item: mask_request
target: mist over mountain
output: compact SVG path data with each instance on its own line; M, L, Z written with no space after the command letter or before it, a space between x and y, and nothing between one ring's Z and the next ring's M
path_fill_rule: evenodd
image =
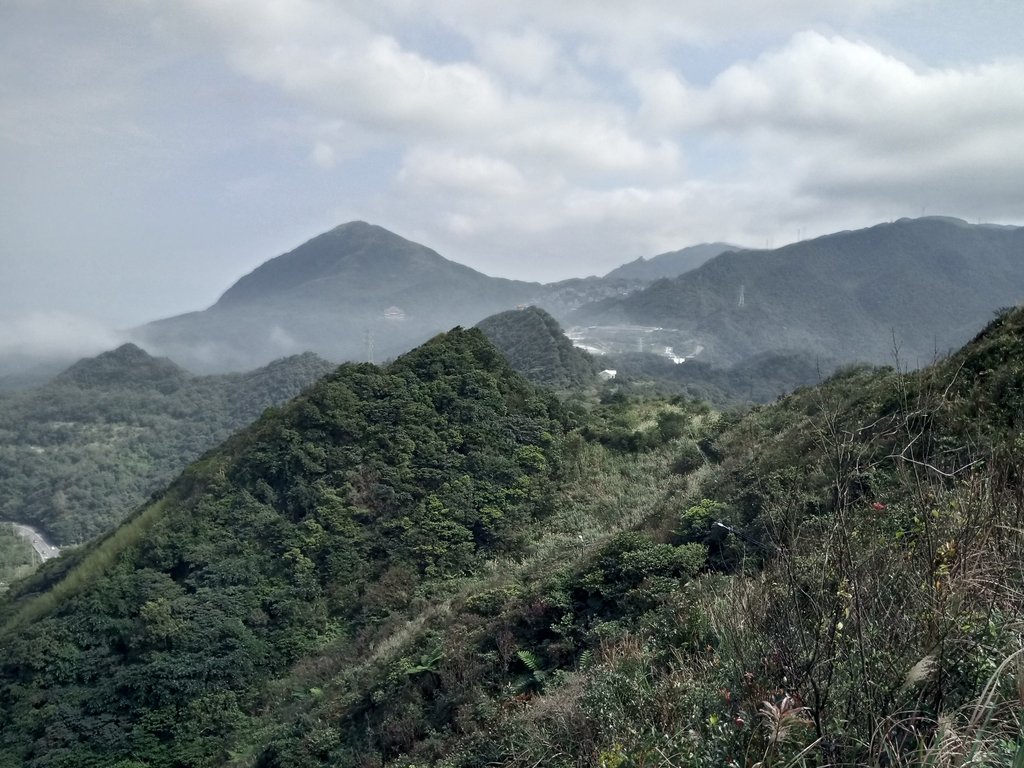
M660 279L675 277L698 267L724 252L742 250L743 248L725 243L716 242L696 245L646 258L642 257L616 268L605 275L606 279L636 280L650 282Z
M486 316L533 299L542 292L539 284L489 277L375 225L353 221L314 238L290 252L268 261L238 281L209 309L154 322L135 330L132 335L141 345L168 356L194 371L233 370L249 368L283 354L309 350L334 360L391 358L451 326L473 324Z
M725 364L770 351L800 352L841 362L862 361L891 363L896 349L903 365L920 366L966 341L990 319L995 309L1024 301L1024 228L969 224L957 219L933 217L895 221L861 230L842 232L768 251L726 252L695 270L673 279L661 280L624 298L604 300L581 308L570 316L571 323L601 325L628 323L661 327L676 337L678 344L702 349L701 358Z
M113 330L94 319L62 311L48 311L40 309L21 316L0 317L0 392L24 389L42 384L81 358L93 356L117 346L126 340L123 334Z
M559 318L566 316L574 310L600 300L627 296L649 284L647 280L590 276L585 278L573 278L543 285L535 304Z
M577 278L547 285L489 277L375 225L357 221L342 225L264 264L233 284L211 308L149 323L128 333L135 344L196 373L248 370L276 358L309 350L333 360L387 360L451 327L472 325L492 314L527 305L543 307L588 347L609 352L658 347L669 357L706 360L724 366L761 353L808 355L817 360L890 362L895 344L907 365L919 365L964 341L1000 306L1016 304L1024 294L1019 228L973 225L954 219L930 217L839 233L769 251L728 251L712 257L725 243L705 244L626 264L604 277ZM52 364L34 369L20 346L16 365L0 364L0 391L35 384L55 372ZM707 258L702 265L671 278L650 278L678 271Z
M42 386L64 370L71 364L72 360L40 360L30 357L4 358L0 374L0 393L20 391Z

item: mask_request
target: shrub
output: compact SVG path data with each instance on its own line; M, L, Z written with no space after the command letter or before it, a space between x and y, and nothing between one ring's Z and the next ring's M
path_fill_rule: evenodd
M684 475L694 471L704 465L705 461L704 456L695 441L689 439L681 442L677 450L672 469L677 474Z

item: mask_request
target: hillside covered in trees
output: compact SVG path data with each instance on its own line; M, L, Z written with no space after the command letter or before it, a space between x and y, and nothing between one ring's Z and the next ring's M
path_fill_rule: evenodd
M584 350L574 347L555 318L541 308L530 306L493 315L480 322L477 326L506 358L512 367L533 384L561 390L584 386L591 383L598 370L597 362Z
M770 405L720 415L694 400L609 396L560 402L518 376L479 331L453 330L383 368L349 364L206 455L113 534L50 563L11 590L0 613L0 765L157 767L444 766L1003 766L1024 761L1020 724L1024 541L1021 422L1024 417L1024 310L1003 313L959 354L920 372L857 366Z
M79 543L113 528L152 493L161 489L192 460L259 416L265 408L289 400L334 367L313 354L297 355L245 374L196 377L167 359L154 357L128 343L96 357L81 360L40 388L0 395L0 518L38 526L60 545Z

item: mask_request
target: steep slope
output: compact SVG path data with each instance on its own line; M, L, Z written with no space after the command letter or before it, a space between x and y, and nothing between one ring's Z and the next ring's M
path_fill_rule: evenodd
M605 275L605 279L635 280L649 282L665 278L673 278L697 268L716 256L728 251L737 251L745 249L725 243L716 242L700 244L646 258L642 257L617 268Z
M597 410L585 433L636 457L616 476L597 450L583 453L581 484L599 501L565 516L589 515L576 541L554 540L518 568L508 564L468 586L456 599L403 629L404 649L380 661L360 659L350 671L317 672L307 663L287 679L291 689L318 690L273 727L261 766L355 766L374 759L392 765L477 766L816 766L860 765L929 766L1011 765L1024 759L1019 718L1021 695L1012 666L1022 655L1019 618L1024 604L1020 426L1024 380L1024 311L1003 316L952 360L916 374L860 366L771 406L713 420L692 411L618 402ZM673 456L675 477L652 466ZM612 482L628 490L613 500L603 496ZM602 528L599 510L626 523ZM654 501L640 490L658 486ZM656 446L670 435L669 453Z
M42 388L0 396L0 517L40 527L60 545L77 543L111 529L153 492L163 487L192 460L256 418L265 408L289 400L334 367L311 353L280 360L250 373L202 377L193 376L167 359L154 358L132 344L114 350L77 362Z
M1020 427L1024 404L1024 310L1003 314L958 355L918 373L858 366L768 407L717 417L691 402L630 402L618 397L571 415L518 378L478 331L452 331L382 369L350 364L207 456L114 534L17 585L0 618L0 764L49 766L445 766L665 766L1010 765L1023 759L1014 663L1022 655L1019 617L1024 609Z
M476 325L506 358L512 367L533 384L554 388L565 389L583 386L592 380L598 369L595 360L584 351L573 346L555 319L541 308L531 306L520 310L512 310L486 318Z
M478 331L454 330L384 368L346 364L282 410L271 413L206 457L111 536L49 566L15 591L0 638L3 693L0 697L0 763L36 766L159 765L215 766L259 748L258 712L297 698L265 686L273 677L325 642L338 645L337 662L375 644L395 623L446 590L445 583L498 555L520 552L535 521L549 512L544 503L559 460L553 446L562 429L555 401L540 397L516 374ZM275 762L268 752L260 764Z
M843 232L765 252L727 253L676 279L659 281L639 293L581 308L571 320L578 324L632 323L674 329L681 346L700 344L705 358L726 363L767 351L796 351L848 361L892 362L895 342L903 364L918 366L969 340L999 307L1018 304L1024 297L1024 228L971 225L955 219L926 218L900 221L851 232Z
M334 360L385 359L405 351L442 330L460 324L472 324L486 316L534 298L542 291L539 285L490 277L444 258L432 250L365 222L351 222L324 233L290 252L265 263L230 287L210 309L151 323L132 332L136 340L145 347L166 354L192 370L217 371L250 368L282 355L309 350Z

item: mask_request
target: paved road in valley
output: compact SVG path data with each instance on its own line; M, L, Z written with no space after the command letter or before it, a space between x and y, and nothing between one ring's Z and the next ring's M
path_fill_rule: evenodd
M30 542L37 553L44 562L49 559L56 557L60 554L60 549L50 544L39 531L30 526L11 522L10 524L14 527L19 534Z

